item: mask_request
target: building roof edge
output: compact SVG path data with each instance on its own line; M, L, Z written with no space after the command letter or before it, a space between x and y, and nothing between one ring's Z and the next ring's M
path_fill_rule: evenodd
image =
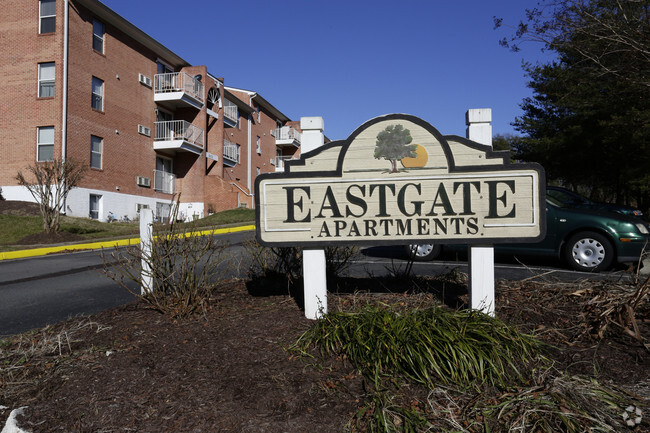
M185 60L149 35L98 0L72 0L72 2L77 3L88 9L107 23L111 24L151 50L164 60L177 67L190 66L190 63Z
M259 93L249 90L237 88L230 86L223 86L228 90L233 91L237 91L246 93L252 96L253 101L257 102L258 104L266 109L279 119L282 121L290 121L291 119L274 106L259 94Z

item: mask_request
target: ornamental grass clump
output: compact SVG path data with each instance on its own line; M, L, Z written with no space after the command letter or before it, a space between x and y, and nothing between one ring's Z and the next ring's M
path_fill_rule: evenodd
M305 353L313 346L317 348L324 354L344 355L379 390L385 378L400 377L433 389L436 384L453 384L466 387L483 384L505 386L512 383L514 378L525 380L522 368L536 360L540 342L530 335L522 334L498 320L482 313L473 311L452 311L442 307L437 307L401 313L373 306L368 306L355 313L334 313L327 315L300 337L292 349Z
M642 399L617 388L605 386L590 378L560 374L547 374L554 371L541 369L536 371L533 385L509 390L493 398L498 404L492 404L479 400L472 410L483 416L493 431L525 431L545 433L564 432L572 433L625 431L638 426L645 429L650 425L643 418ZM632 431L648 431L646 430L628 430Z

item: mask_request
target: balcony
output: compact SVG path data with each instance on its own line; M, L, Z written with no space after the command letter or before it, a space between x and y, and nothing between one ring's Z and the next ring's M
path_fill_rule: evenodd
M191 152L197 154L201 154L204 147L204 130L186 121L180 120L166 121L155 122L155 127L154 150L181 151Z
M176 191L176 177L173 173L166 172L159 170L154 170L154 191L170 194L174 194Z
M301 139L301 133L295 129L288 126L283 126L285 127L277 128L275 131L276 146L281 147L300 147Z
M275 171L278 172L284 172L285 166L286 161L297 159L296 157L290 156L277 156L275 160Z
M171 73L156 74L154 78L154 101L162 104L174 109L181 107L193 107L197 109L201 109L204 103L204 84L196 78L184 72Z
M240 162L240 147L236 144L224 139L223 154L223 160L224 164L230 166L234 166Z
M224 107L224 125L228 127L233 127L237 126L239 114L238 113L238 107L231 101L225 98Z

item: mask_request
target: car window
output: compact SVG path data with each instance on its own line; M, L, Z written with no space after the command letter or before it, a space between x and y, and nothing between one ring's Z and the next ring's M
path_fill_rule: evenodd
M589 204L590 202L589 200L575 193L570 193L565 191L552 189L547 189L547 196L550 196L561 202L565 204Z
M547 204L550 204L556 207L563 208L567 206L563 203L563 202L552 196L547 194L546 199Z

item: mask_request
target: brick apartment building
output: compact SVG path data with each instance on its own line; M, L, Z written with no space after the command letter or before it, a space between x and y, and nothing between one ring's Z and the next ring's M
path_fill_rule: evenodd
M257 174L281 170L285 159L298 156L300 144L298 125L254 91L224 86L224 80L208 72L206 66L191 65L97 0L3 0L3 14L0 20L0 74L0 184L4 198L12 200L34 200L26 189L17 185L15 174L30 165L56 158L76 159L89 167L79 187L71 191L66 204L67 215L105 220L109 213L134 218L142 207L152 208L159 217L167 217L174 194L180 194L180 214L187 218L242 206L253 207L254 180Z

